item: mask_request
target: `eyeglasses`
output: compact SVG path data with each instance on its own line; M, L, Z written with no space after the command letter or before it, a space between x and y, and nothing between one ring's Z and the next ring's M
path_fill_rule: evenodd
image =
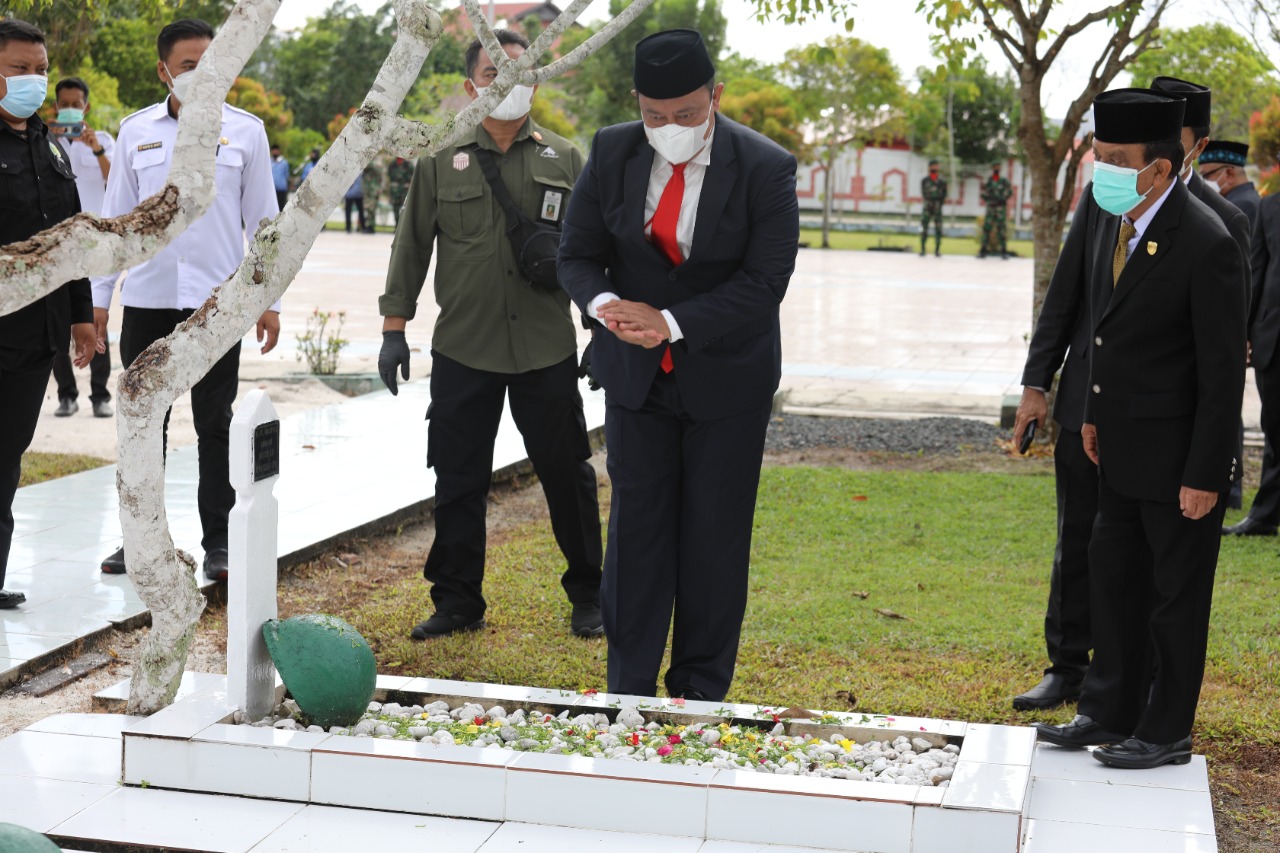
M1211 171L1201 170L1201 177L1206 180L1213 180L1214 176L1225 171L1227 167L1221 167Z

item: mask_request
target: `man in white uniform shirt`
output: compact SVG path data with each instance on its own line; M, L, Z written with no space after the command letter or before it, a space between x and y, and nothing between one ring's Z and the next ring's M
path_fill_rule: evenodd
M58 112L57 120L50 125L50 131L62 144L76 177L76 185L82 211L101 214L115 142L109 132L92 129L86 120L90 109L88 85L79 77L69 77L58 82L55 89ZM95 354L90 364L91 386L90 400L94 417L110 417L113 413L110 403L111 395L107 387L111 364L107 340L102 338L103 350ZM78 390L69 352L60 349L53 361L53 375L57 382L59 405L54 414L58 417L67 417L78 412Z
M245 236L251 237L263 219L275 218L279 211L271 173L268 143L262 122L251 114L224 104L222 132L216 155L216 198L205 214L152 259L131 269L120 293L124 311L120 343L121 361L126 367L153 342L169 334L207 300L212 291L232 275L244 257ZM108 182L104 216L123 215L166 186L182 102L194 70L214 36L211 27L201 20L183 19L166 26L158 36L158 75L172 93L165 101L129 116L121 125L117 156ZM214 581L227 578L227 521L235 496L228 477L228 434L237 387L240 346L238 341L191 390L193 416L198 437L199 467L198 506L202 524L205 576ZM276 346L279 328L278 304L263 314L256 327L264 355ZM114 283L94 282L95 321L104 335ZM122 574L126 569L122 548L103 560L102 571Z

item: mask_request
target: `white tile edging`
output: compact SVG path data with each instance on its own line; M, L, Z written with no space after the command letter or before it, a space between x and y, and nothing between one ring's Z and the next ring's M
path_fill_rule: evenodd
M875 725L860 726L862 715L842 715L850 725L923 736L963 737L953 785L945 789L807 777L785 777L745 772L510 751L498 748L442 747L414 742L234 726L225 686L220 684L190 695L123 732L123 784L419 814L746 842L785 844L875 853L954 853L958 839L985 853L1018 853L1034 752L1033 729L910 718L874 718ZM758 706L690 702L680 706L658 698L585 695L537 688L379 676L379 693L400 692L420 697L472 697L488 707L501 704L606 712L642 700L648 711L714 718L761 719Z

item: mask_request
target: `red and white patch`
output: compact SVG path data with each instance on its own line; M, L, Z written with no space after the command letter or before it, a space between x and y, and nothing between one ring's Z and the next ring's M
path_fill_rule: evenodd
M453 168L458 171L464 171L469 167L470 157L468 153L464 152L460 152L455 155L452 161Z

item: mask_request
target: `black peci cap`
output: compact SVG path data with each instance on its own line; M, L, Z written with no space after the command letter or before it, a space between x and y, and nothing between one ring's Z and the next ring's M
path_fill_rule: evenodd
M1158 76L1153 79L1150 87L1153 92L1175 97L1184 97L1186 104L1183 121L1185 127L1209 127L1211 123L1211 106L1212 94L1209 87L1172 77Z
M1186 102L1180 97L1171 97L1140 88L1125 88L1107 91L1098 95L1093 102L1095 138L1103 143L1126 144L1165 141L1180 141Z
M1249 148L1248 144L1236 142L1213 140L1208 144L1198 160L1200 164L1217 163L1242 167L1246 165Z
M715 75L715 69L701 34L692 29L676 29L657 33L643 39L636 45L634 67L634 86L638 94L659 100L675 98L690 94L711 81Z

